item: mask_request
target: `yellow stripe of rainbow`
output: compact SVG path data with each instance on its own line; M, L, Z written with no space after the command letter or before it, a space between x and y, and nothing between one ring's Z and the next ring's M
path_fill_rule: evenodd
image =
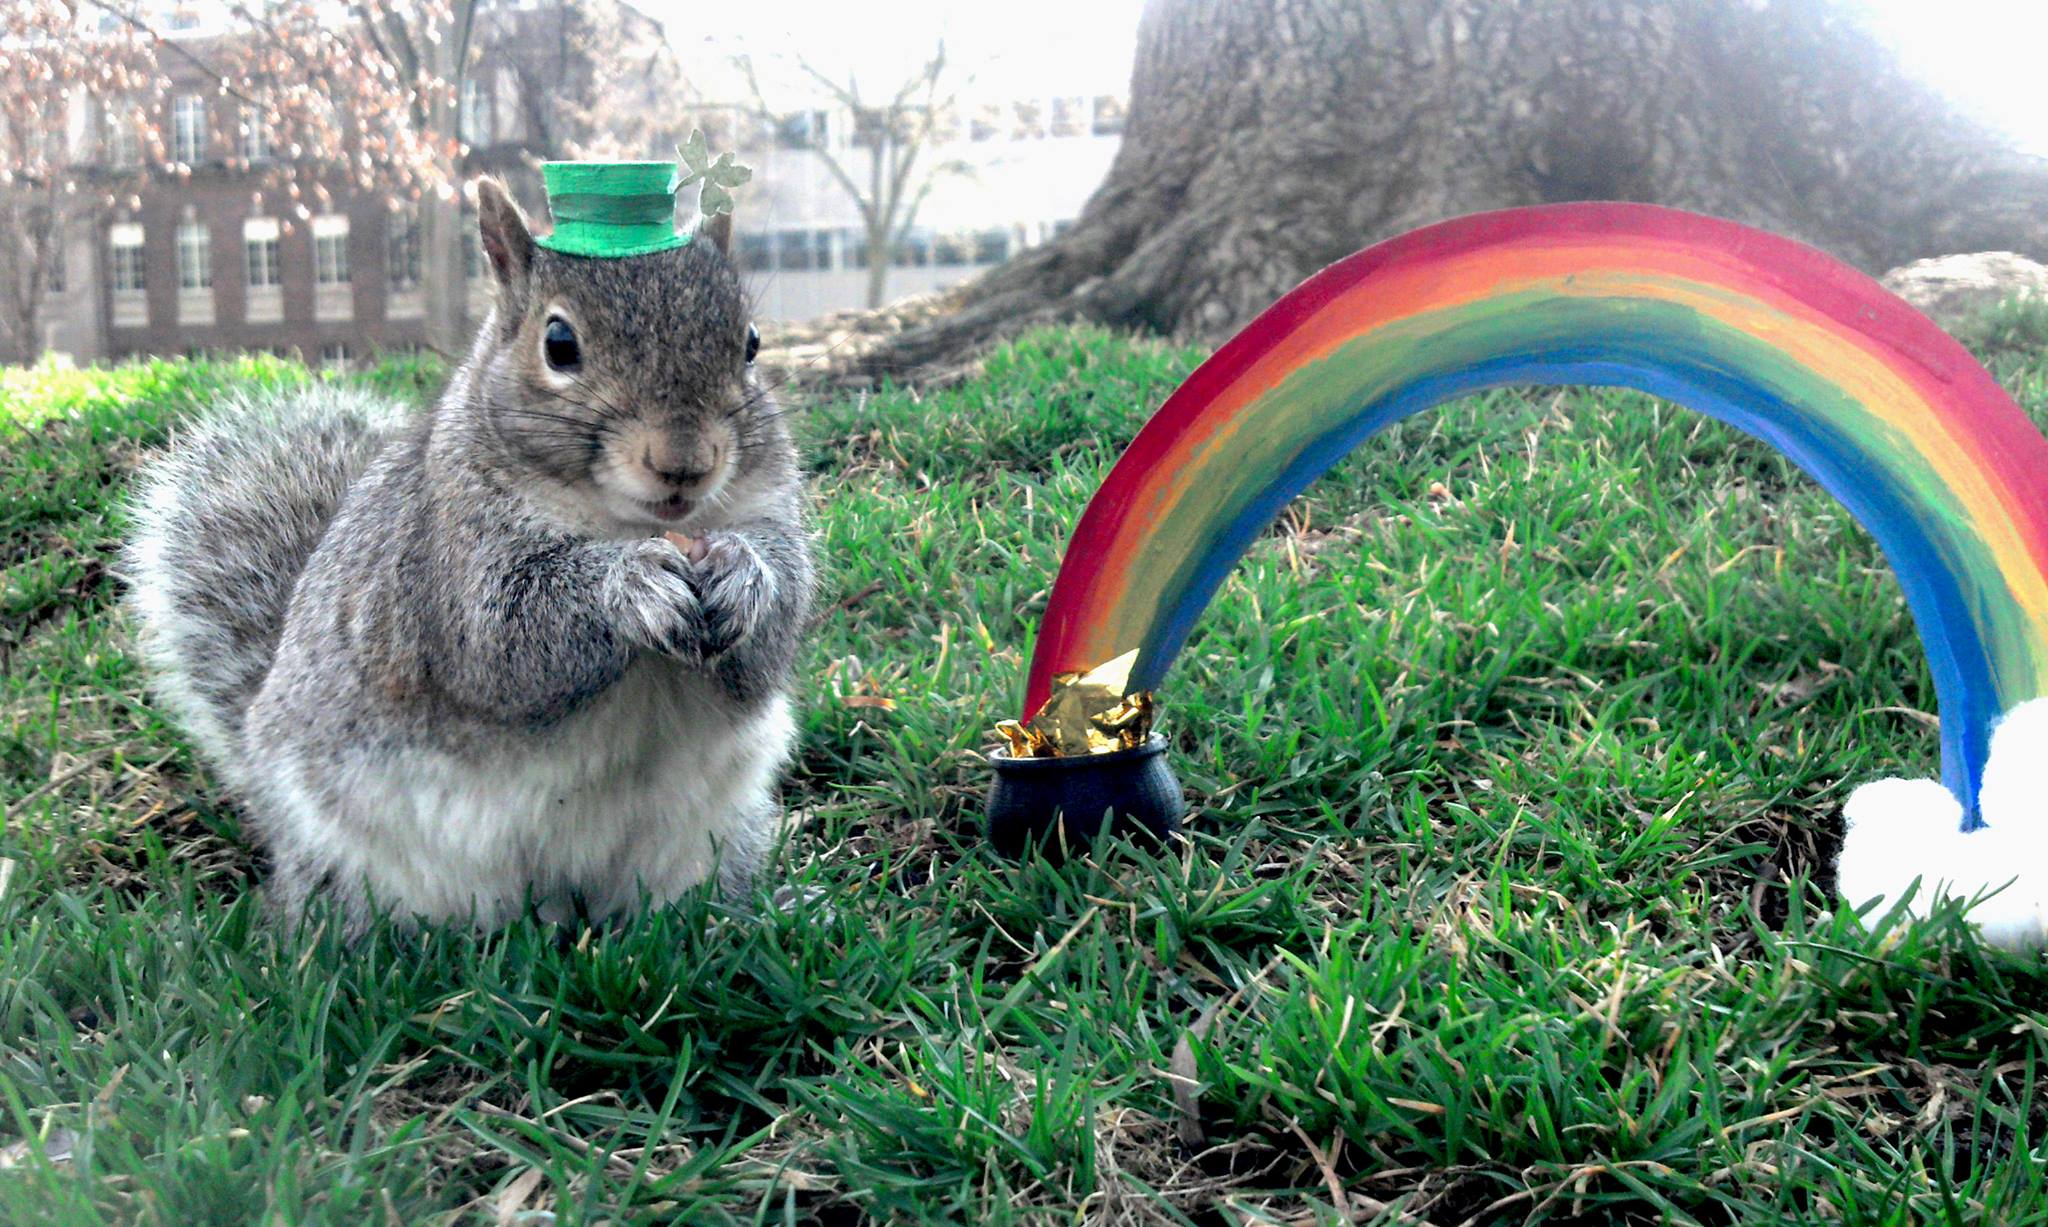
M1447 398L1504 382L1631 385L1690 405L1767 439L1824 483L1880 541L1908 593L1940 692L1949 785L1971 802L1991 722L2016 703L2048 692L2048 443L1968 352L1861 274L1801 245L1718 220L1639 205L1571 205L1484 215L1418 231L1333 266L1281 300L1197 371L1140 433L1084 513L1055 586L1033 659L1026 712L1037 710L1052 673L1091 666L1137 647L1134 687L1156 688L1216 585L1282 504L1375 429Z

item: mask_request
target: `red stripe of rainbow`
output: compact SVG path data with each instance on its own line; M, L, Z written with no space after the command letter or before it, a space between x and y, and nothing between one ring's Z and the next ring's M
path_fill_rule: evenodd
M1504 384L1628 385L1686 404L1768 440L1823 483L1879 541L1906 591L1934 674L1942 716L1945 780L1972 811L1992 722L2020 701L2048 694L2048 443L1985 370L1945 333L1859 272L1796 242L1716 219L1638 204L1575 204L1480 214L1417 230L1339 261L1281 299L1195 371L1142 429L1083 513L1058 574L1031 663L1024 711L1036 713L1056 672L1089 668L1137 647L1133 689L1156 689L1215 588L1285 503L1368 435L1405 415L1472 391Z

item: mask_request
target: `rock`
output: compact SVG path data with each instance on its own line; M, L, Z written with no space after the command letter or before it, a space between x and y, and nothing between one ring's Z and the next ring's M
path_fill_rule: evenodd
M1881 277L1882 284L1946 328L1951 328L2013 297L2028 296L2048 299L2048 266L2011 252L1984 252L1923 259L1892 270Z

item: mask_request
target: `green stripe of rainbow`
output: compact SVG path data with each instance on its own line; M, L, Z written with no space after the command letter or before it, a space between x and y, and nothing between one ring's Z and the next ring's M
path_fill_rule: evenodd
M1054 673L1088 668L1138 648L1132 689L1156 689L1213 591L1281 507L1364 438L1399 418L1457 396L1499 384L1627 385L1689 405L1771 442L1829 489L1879 541L1905 589L1934 673L1942 719L1945 781L1972 811L1992 722L2022 701L2048 694L2048 443L1986 371L1940 329L1860 273L1806 246L1728 222L1645 205L1585 204L1513 210L1458 219L1403 235L1329 267L1280 300L1196 371L1142 429L1083 513L1056 581L1029 669L1025 713L1042 706Z

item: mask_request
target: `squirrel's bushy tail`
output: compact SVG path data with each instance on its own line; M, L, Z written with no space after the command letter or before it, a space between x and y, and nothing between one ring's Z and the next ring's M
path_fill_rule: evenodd
M232 775L242 758L242 730L247 710L270 667L295 582L346 492L396 424L396 410L364 392L324 385L221 404L181 431L170 449L145 465L130 500L131 533L123 558L129 608L154 689L204 755Z

